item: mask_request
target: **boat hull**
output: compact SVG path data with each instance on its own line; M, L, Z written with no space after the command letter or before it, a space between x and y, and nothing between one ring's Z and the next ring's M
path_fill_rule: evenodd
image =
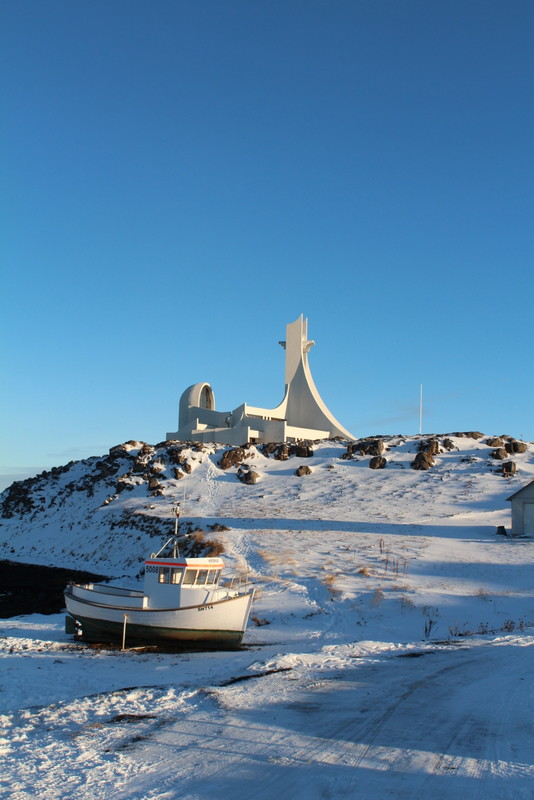
M79 638L89 642L122 642L124 637L125 644L155 644L170 643L187 647L206 647L235 648L241 643L249 616L253 591L210 604L176 609L136 609L95 604L81 600L66 591L65 600L68 613L78 624Z

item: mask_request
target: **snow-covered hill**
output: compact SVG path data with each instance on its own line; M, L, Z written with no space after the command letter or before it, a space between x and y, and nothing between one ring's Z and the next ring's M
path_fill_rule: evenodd
M20 618L1 622L7 667L0 699L6 729L5 756L12 797L78 798L213 798L217 796L275 798L283 788L296 797L465 797L483 793L486 798L531 797L534 767L525 742L532 733L533 695L528 670L533 668L534 542L495 535L497 526L510 524L509 495L534 478L534 449L503 441L519 471L504 477L497 443L479 435L448 435L435 437L383 437L386 468L370 469L371 454L347 456L347 442L315 442L312 456L292 455L288 459L253 446L225 457L235 465L220 464L226 448L202 445L127 443L111 449L109 456L70 464L9 488L2 495L0 558L96 571L130 583L139 579L141 562L173 528L173 508L180 501L185 547L223 547L228 571L246 573L258 591L242 652L178 655L105 652L73 644L62 631L61 616ZM430 469L418 471L411 466L422 446L434 452ZM49 777L68 768L69 779L63 784ZM295 475L300 466L310 467L310 474Z

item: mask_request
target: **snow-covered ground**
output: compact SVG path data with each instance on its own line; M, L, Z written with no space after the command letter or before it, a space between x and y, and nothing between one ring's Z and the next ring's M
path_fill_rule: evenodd
M171 525L173 504L185 496L185 518L205 530L216 522L230 528L208 536L222 541L229 572L246 572L258 590L244 648L238 652L172 653L94 649L75 643L63 631L63 615L21 617L0 621L0 647L3 658L0 695L1 749L0 781L8 798L210 800L222 794L232 798L354 798L533 798L534 542L495 535L496 526L510 523L508 496L534 477L534 447L513 456L520 472L504 479L485 441L457 436L452 451L442 450L426 473L410 469L419 439L389 438L386 470L369 470L369 456L343 460L345 445L328 441L316 446L313 458L276 461L251 448L248 461L261 478L254 486L238 482L235 467L223 472L217 465L222 450L183 451L192 471L186 479L176 480L164 446L149 456L160 472L160 496L151 497L145 481L122 460L113 474L96 459L75 463L64 472L35 481L28 490L26 511L3 520L0 557L101 571L133 586L142 558L155 547L154 529ZM117 475L134 487L115 494ZM312 475L294 476L300 464L311 466Z

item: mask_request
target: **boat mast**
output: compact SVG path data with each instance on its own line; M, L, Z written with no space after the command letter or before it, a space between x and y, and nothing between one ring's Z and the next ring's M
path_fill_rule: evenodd
M175 516L175 526L173 548L173 558L179 558L178 537L178 528L180 513L180 503L178 503L173 509Z

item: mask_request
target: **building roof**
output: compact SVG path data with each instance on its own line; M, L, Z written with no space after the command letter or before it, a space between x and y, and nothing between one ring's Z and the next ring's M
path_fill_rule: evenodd
M534 479L527 484L518 490L513 494L505 500L510 501L518 495L522 493L524 490L533 485L534 485Z

